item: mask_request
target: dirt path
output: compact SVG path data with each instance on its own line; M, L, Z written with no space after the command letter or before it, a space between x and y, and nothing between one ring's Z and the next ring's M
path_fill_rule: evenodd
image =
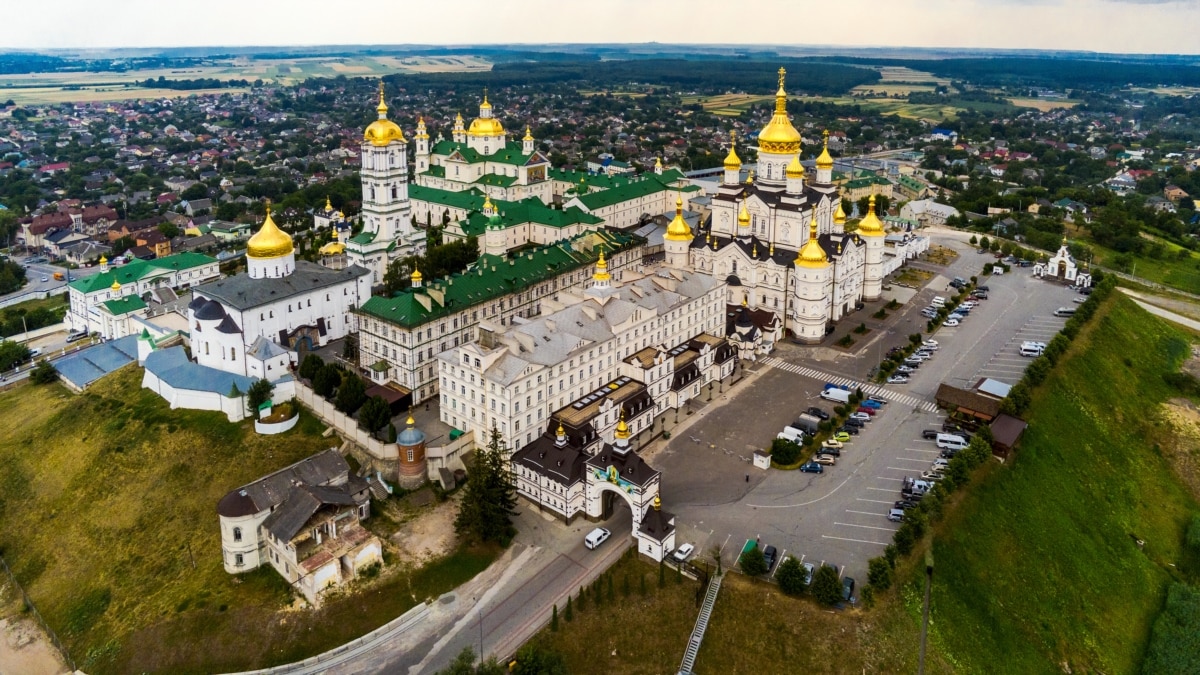
M58 675L69 672L62 663L57 653L47 638L33 620L16 618L14 619L0 619L0 675Z
M449 553L455 544L454 520L458 509L458 498L451 498L444 502L421 508L420 514L403 524L390 540L398 549L398 556L402 561L421 564L433 558Z

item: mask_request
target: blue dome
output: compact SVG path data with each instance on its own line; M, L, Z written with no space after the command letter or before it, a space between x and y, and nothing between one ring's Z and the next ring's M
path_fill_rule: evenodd
M400 432L397 438L398 445L411 446L419 445L425 441L425 434L414 427L409 427Z

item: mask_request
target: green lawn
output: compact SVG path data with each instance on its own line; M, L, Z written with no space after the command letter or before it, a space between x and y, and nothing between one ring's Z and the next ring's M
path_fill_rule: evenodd
M1186 258L1180 258L1178 252L1185 249L1175 244L1155 237L1154 241L1164 244L1167 253L1159 260L1140 255L1136 255L1132 258L1134 265L1128 272L1138 277L1172 288L1200 295L1200 255L1192 253ZM1094 251L1096 264L1111 268L1113 267L1112 259L1119 254L1115 251L1101 246L1087 239L1087 245Z
M459 551L418 571L392 565L360 593L332 600L320 611L284 612L290 597L285 582L269 568L234 577L222 569L216 506L219 499L231 489L337 443L320 436L324 426L305 412L295 430L274 437L257 436L250 421L231 425L221 413L170 409L160 397L139 387L143 370L132 366L102 380L83 395L74 395L57 385L42 387L23 385L0 396L0 549L43 615L67 645L78 667L90 673L160 672L181 673L250 669L308 656L368 632L413 606L474 576L496 557L495 550Z
M1188 349L1188 336L1136 307L1130 300L1117 293L1076 341L1074 349L1035 396L1026 436L1009 467L990 467L986 477L970 484L959 508L937 528L934 541L933 643L954 663L968 672L993 672L998 663L1009 673L1064 672L1063 663L1074 672L1130 673L1138 671L1151 629L1180 556L1184 527L1197 505L1159 452L1155 441L1165 444L1170 431L1159 419L1159 406L1173 395L1160 376L1177 368ZM1134 540L1146 541L1141 551Z

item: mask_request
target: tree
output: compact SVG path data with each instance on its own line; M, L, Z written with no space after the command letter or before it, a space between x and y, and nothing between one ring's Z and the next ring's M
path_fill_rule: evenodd
M991 242L987 236L982 236L979 241L979 247L982 249L990 249Z
M890 587L892 580L892 568L888 561L885 557L875 557L868 560L868 580L870 585L881 590L885 590Z
M799 458L802 451L801 446L791 440L777 438L772 441L771 454L772 461L779 465L790 465L795 463Z
M979 241L976 235L971 235L969 242L972 246L974 246L978 245Z
M789 555L779 566L775 575L782 591L786 594L794 596L802 595L806 589L806 576L804 568L799 560Z
M768 570L766 561L761 550L756 545L741 554L740 565L742 572L749 576L759 576L766 573Z
M386 400L381 396L376 395L366 400L359 410L358 419L359 425L371 433L375 433L389 425L391 418L391 410Z
M311 381L324 365L323 359L316 354L312 353L306 355L299 369L299 375L303 378Z
M163 222L156 225L159 232L169 239L179 236L181 232L177 226L169 222Z
M815 572L811 587L812 595L822 604L831 605L837 604L841 599L841 582L837 571L833 566L823 565Z
M6 371L23 362L30 358L30 350L23 344L12 341L0 341L0 371Z
M546 647L540 646L533 641L518 650L514 658L516 664L511 671L512 675L567 675L568 671L563 654Z
M340 411L349 415L353 414L366 402L365 385L357 375L346 373L343 378L335 399L335 407Z
M552 608L552 615L551 619L550 628L551 632L557 632L559 627L559 622L558 615L557 604L555 603Z
M30 374L30 380L35 384L48 384L57 381L58 377L58 372L48 360L42 359L32 371Z
M569 594L567 600L564 612L564 619L567 623L573 621L573 605L572 598Z
M475 664L476 657L471 647L467 646L460 652L446 669L438 671L438 675L502 675L507 671L494 657Z
M312 382L314 393L327 399L331 395L338 386L341 381L341 370L332 364L325 364L314 376Z
M250 386L247 392L247 398L248 406L252 414L257 418L259 407L264 403L270 399L273 393L274 385L264 379L259 379Z
M488 446L476 450L474 465L471 469L455 521L455 530L469 540L484 542L496 541L506 546L516 532L511 522L516 504L515 487L505 458L506 450L499 431L493 428Z

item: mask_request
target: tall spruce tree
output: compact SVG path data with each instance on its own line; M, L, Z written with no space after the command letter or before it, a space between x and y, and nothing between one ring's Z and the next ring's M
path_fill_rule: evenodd
M474 467L469 475L455 523L456 530L467 539L480 542L497 541L505 545L515 533L512 521L516 504L515 486L506 459L507 451L498 430L493 429L487 446L476 450Z

